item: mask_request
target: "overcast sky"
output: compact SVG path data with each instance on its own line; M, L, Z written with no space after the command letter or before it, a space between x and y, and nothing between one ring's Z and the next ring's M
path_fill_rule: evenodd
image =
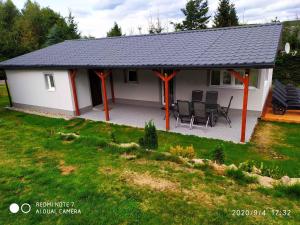
M187 0L99 0L36 0L40 5L44 7L48 6L58 12L63 16L67 16L69 8L72 11L83 35L91 35L95 37L101 37L106 36L106 32L110 29L115 21L122 27L122 32L128 34L139 34L138 27L142 27L142 33L148 33L148 25L151 18L155 19L159 15L163 25L167 31L173 31L170 21L180 21L183 17L183 13L179 10L185 6ZM300 18L300 0L230 0L235 4L240 22L251 23L265 23L269 22L277 16L279 20L292 20L297 17ZM210 10L209 15L213 16L218 4L218 0L208 0ZM27 0L14 0L14 3L21 9Z

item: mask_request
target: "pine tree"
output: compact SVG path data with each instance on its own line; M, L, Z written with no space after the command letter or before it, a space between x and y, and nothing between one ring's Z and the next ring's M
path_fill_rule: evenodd
M207 24L209 21L210 16L207 15L209 9L207 0L189 0L187 3L185 8L181 10L185 16L185 20L182 21L182 23L172 23L177 31L180 30L192 30L203 29L207 28Z
M229 15L230 19L230 26L237 26L239 25L239 21L238 18L234 4L231 4L230 7L230 11Z
M115 21L114 25L108 33L107 31L107 37L122 36L122 32L121 27L120 28L116 22Z
M68 32L67 37L68 35L68 39L79 39L80 37L80 32L78 30L78 25L75 21L74 17L71 12L70 10L68 17L67 18Z
M236 10L234 4L230 4L229 0L220 0L216 15L215 14L214 21L214 27L223 27L236 26L240 23L238 23L238 18L236 12Z

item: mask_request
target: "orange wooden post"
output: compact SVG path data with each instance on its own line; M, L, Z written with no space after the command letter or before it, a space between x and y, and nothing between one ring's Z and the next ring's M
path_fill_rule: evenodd
M174 71L171 75L167 76L166 76L162 74L157 71L154 71L156 76L157 76L164 82L165 98L165 111L166 117L165 115L166 121L166 130L167 132L170 128L169 115L169 81L176 75L177 71Z
M231 69L227 71L231 72L229 73L232 75L243 83L244 90L243 99L242 118L241 132L241 136L240 140L243 144L245 141L246 132L247 114L248 97L249 87L249 70L246 70L245 75L244 77L240 75L241 74Z
M76 82L75 80L77 72L77 70L76 69L72 69L70 70L69 71L69 75L71 82L73 96L75 107L75 115L78 116L80 115L80 113L78 101L76 86Z
M103 95L103 99L105 115L106 121L109 121L110 120L109 116L108 103L107 96L106 85L105 80L107 76L108 75L103 72L100 72L96 71L97 76L101 79L102 89Z
M242 118L241 135L241 139L240 141L244 143L245 141L246 130L247 116L247 109L248 101L249 83L249 71L247 71L243 80L244 86L243 104L242 114Z
M165 105L166 121L166 130L168 131L170 129L169 116L169 81L167 78L164 82L165 92Z
M111 90L112 102L115 103L114 87L113 79L113 75L111 70L109 73L110 84Z

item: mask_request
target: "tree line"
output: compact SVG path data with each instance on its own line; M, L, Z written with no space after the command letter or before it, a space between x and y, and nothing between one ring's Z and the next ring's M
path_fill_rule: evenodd
M193 30L206 29L211 17L208 13L209 11L208 0L189 0L186 4L185 8L182 8L181 11L184 15L185 18L180 22L178 23L174 22L170 22L174 27L175 31ZM214 16L213 21L213 27L217 28L221 27L238 26L239 24L239 20L236 12L235 5L228 0L219 0L219 4ZM150 21L148 32L151 34L164 32L164 29L158 16L155 22ZM121 27L115 22L113 27L111 29L107 34L108 37L115 36L119 36L123 35L122 32Z
M21 10L18 9L11 0L4 1L0 0L0 61L4 60L26 53L69 39L76 39L80 38L80 33L78 30L77 24L74 19L71 13L66 18L62 16L48 7L42 7L37 3L30 0L27 1Z

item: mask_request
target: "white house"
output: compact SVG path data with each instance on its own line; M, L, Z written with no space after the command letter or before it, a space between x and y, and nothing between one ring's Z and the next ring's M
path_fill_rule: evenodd
M0 68L5 70L12 101L14 107L75 116L93 119L105 120L118 123L139 126L143 126L146 119L160 119L160 125L165 124L165 129L196 135L238 141L237 132L242 142L249 140L256 122L262 111L272 82L272 76L282 28L282 24L275 24L253 25L236 27L147 35L127 36L86 40L75 40L67 41L8 60L0 63ZM161 115L161 107L166 103L170 105L178 100L184 100L191 101L192 90L202 90L205 98L205 92L214 90L218 92L218 105L227 106L232 95L233 97L231 107L234 112L230 119L238 118L230 129L223 120L225 126L208 128L212 131L189 130L174 127L175 120L169 117L169 107L165 107L165 119ZM251 118L246 128L247 111ZM218 135L217 129L223 131Z

